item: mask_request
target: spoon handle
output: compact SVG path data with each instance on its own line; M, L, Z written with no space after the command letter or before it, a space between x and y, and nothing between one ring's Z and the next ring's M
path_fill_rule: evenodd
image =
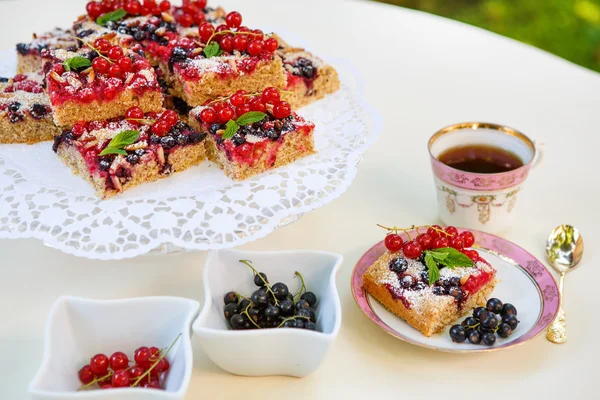
M559 310L555 318L549 327L546 336L548 340L556 344L561 344L567 342L566 327L566 316L564 311L562 307L563 293L563 289L565 273L563 271L560 275L559 286Z

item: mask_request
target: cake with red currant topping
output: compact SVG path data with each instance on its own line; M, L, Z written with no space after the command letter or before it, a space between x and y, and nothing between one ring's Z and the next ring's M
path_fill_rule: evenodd
M20 74L12 78L0 78L0 143L22 143L33 144L41 141L52 140L55 135L61 133L53 121L50 105L41 83L42 77L37 74Z
M278 37L279 47L277 53L282 59L284 70L287 78L286 89L286 93L283 94L283 98L290 103L292 107L296 109L311 103L337 91L340 87L340 83L337 72L333 67L322 60L301 48L295 48L290 46Z
M145 112L161 112L163 105L162 92L153 68L143 56L129 50L123 50L119 45L112 45L107 38L99 38L92 44L87 44L77 52L70 52L62 49L49 51L44 51L44 70L46 75L47 89L54 115L56 125L69 127L78 121L104 120L121 116L130 108L134 106L140 107Z
M444 231L438 226L428 227L427 233L419 234L415 239L404 242L401 236L396 233L388 233L385 243L388 250L363 274L363 288L389 310L426 336L441 332L445 327L478 306L485 306L486 302L496 285L496 270L474 250L468 248L474 244L474 235L466 230L460 233L453 227L447 227ZM396 232L394 227L391 232Z
M263 34L260 30L251 30L241 25L242 17L238 12L230 12L225 19L226 23L215 27L210 21L202 24L198 27L199 36L196 40L185 37L170 41L168 46L161 49L154 49L156 55L161 59L160 66L168 83L172 88L173 94L181 98L191 106L199 106L214 98L225 96L238 90L253 92L262 90L266 87L285 88L286 80L281 59L275 53L279 45L276 39Z
M126 117L104 121L80 122L54 139L53 149L58 155L73 171L91 184L100 198L108 198L140 184L157 180L199 164L205 159L205 149L204 140L207 133L199 133L180 120L175 112L168 110L161 113L144 113L140 108L134 107L126 111Z
M78 46L77 40L73 38L73 32L70 30L65 30L57 28L49 32L44 33L40 35L34 34L32 42L26 43L19 43L16 45L17 57L17 74L34 73L40 73L42 69L42 61L41 52L45 49L63 49L76 50Z
M230 177L235 180L242 180L265 171L285 165L305 156L315 153L313 138L314 125L292 111L288 103L280 100L280 93L278 89L271 87L261 92L249 94L241 91L228 97L210 102L191 111L189 123L199 131L209 133L206 142L208 158L215 163Z

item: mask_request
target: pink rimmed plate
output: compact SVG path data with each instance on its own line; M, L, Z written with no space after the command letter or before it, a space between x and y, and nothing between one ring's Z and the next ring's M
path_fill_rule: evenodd
M498 283L492 295L517 307L520 324L510 337L505 339L498 338L494 346L472 345L467 342L460 344L452 342L448 334L449 326L442 333L427 337L390 312L362 289L362 277L365 272L386 250L383 241L375 245L364 254L354 268L351 279L351 290L358 306L368 318L385 331L393 336L412 344L440 351L462 353L500 350L521 344L544 332L555 316L559 307L559 297L557 285L551 274L538 259L514 243L491 234L471 230L476 238L475 247L480 254L497 269ZM455 323L458 323L467 317L463 317Z

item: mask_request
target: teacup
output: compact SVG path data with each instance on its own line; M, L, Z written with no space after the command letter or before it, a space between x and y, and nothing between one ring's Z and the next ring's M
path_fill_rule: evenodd
M437 193L439 214L444 224L485 231L491 233L503 233L512 226L516 201L530 170L539 158L534 142L522 133L511 128L490 123L468 122L445 127L434 134L430 139L428 145ZM507 172L493 173L480 173L468 172L454 168L445 164L438 159L441 154L450 149L469 145L483 145L496 147L507 151L515 155L521 160L523 165Z

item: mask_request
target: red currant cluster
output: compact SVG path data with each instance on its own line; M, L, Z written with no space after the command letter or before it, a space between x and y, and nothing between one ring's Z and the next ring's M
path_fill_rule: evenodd
M182 6L182 7L176 9L174 13L174 17L178 24L184 27L189 27L195 24L199 25L205 22L206 18L204 10L206 8L207 0L199 0L195 1L191 0L184 0ZM161 4L161 10L162 8L162 4L166 2L164 0Z
M98 73L105 74L111 77L122 79L125 73L134 72L134 64L131 58L125 55L122 48L116 45L112 45L109 40L103 38L99 38L95 40L93 47L101 55L92 61L92 66L95 72Z
M81 368L78 373L79 380L84 385L82 388L90 388L96 385L102 389L133 387L144 387L156 389L160 389L160 379L162 374L167 373L171 366L165 356L167 352L162 351L156 347L140 347L135 351L134 358L135 363L131 362L126 354L122 352L116 352L112 354L110 358L103 354L97 354L90 359L90 363Z
M250 111L265 112L272 107L271 113L275 118L280 119L288 117L291 113L291 108L289 103L280 100L280 92L277 88L269 87L258 93L247 94L246 92L241 90L230 96L223 98L211 103L201 111L200 117L203 122L208 124L219 123L226 123L230 120L241 116Z
M152 124L150 129L152 133L158 136L165 136L179 121L179 116L174 110L165 110L158 118L152 118L156 116L153 112L148 114L149 119L144 120L145 116L143 110L136 106L130 108L126 111L125 118L131 123L151 122Z
M221 49L225 52L230 53L236 50L240 52L246 52L253 56L258 56L265 52L273 54L278 48L279 44L276 38L266 38L262 31L258 29L252 30L245 26L241 26L242 20L241 13L234 11L227 14L224 24L219 25L215 28L212 23L206 22L200 25L198 29L201 42L208 44L213 41L218 43Z
M86 10L89 16L94 20L103 14L105 14L120 9L124 10L131 15L154 15L159 16L163 12L168 12L171 8L171 3L165 0L157 4L156 0L144 0L141 2L138 0L102 0L100 1L89 1L86 5ZM194 2L197 3L202 3L206 6L206 0Z
M405 257L413 259L418 259L425 250L449 247L455 248L466 255L474 261L479 260L479 254L474 250L466 249L473 245L475 241L474 235L468 231L464 231L459 234L457 229L453 226L449 226L444 229L438 225L427 226L411 227L410 229L415 229L418 234L416 238L411 240L409 235L409 240L405 242L397 232L402 230L408 234L408 229L396 228L386 228L389 232L386 237L384 243L386 247L390 252L394 253L402 250ZM420 228L427 228L426 233L419 233Z
M16 90L23 91L31 93L41 93L44 91L42 86L38 83L32 80L27 79L26 75L19 74L19 75L14 76L12 85L7 86L4 90L5 93L11 93Z

